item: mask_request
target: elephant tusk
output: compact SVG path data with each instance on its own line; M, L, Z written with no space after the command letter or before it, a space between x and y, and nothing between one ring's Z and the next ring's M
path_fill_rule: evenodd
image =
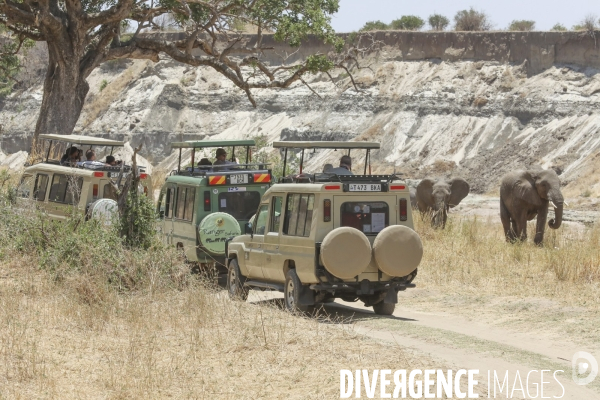
M550 203L550 204L553 208L557 208L557 207L553 202L553 201L548 202Z
M565 201L564 203L563 201L564 207L568 207L569 206L567 202Z

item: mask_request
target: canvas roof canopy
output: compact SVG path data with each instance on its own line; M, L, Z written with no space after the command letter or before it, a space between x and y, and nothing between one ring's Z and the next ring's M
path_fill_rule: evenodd
M256 140L248 139L246 140L207 140L193 141L175 142L171 143L171 148L200 148L221 147L244 146L256 146Z
M90 136L74 135L43 134L39 134L39 138L49 140L63 142L67 142L75 144L86 145L111 146L124 146L124 142L122 141L113 140Z
M301 148L305 149L309 148L311 149L315 148L326 149L380 149L380 143L376 142L354 142L332 141L277 141L279 142L273 142L273 148Z

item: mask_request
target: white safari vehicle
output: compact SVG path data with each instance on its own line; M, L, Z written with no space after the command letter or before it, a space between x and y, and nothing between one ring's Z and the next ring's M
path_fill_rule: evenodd
M65 161L61 162L61 158L67 149L74 146L82 151L84 161L86 150L91 149L103 154L112 155L114 148L123 146L125 142L87 136L43 134L38 136L43 143L43 155L31 165L25 168L17 196L18 202L22 205L29 203L34 203L52 219L63 220L74 212L84 213L89 217L107 218L116 212L116 194L110 182L117 183L118 176L122 170L124 176L131 173L132 167L124 164L113 166L102 163L77 163ZM137 166L143 191L148 195L151 191L151 178L146 172L146 166Z
M276 183L263 195L255 217L245 226L245 234L227 241L228 287L229 295L235 299L246 299L249 289L276 290L284 292L286 309L306 312L319 303L332 302L336 297L348 301L361 300L378 314L388 315L394 312L398 292L412 287L423 252L421 240L414 230L408 185L394 175L344 175L333 173L302 174L282 180L289 183ZM339 150L366 149L368 160L370 149L379 149L379 143L359 142L275 142L273 147L287 149L302 149L302 160L305 149L334 148Z

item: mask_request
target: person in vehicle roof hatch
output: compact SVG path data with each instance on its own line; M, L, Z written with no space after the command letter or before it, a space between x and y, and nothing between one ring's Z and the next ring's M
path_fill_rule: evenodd
M354 175L351 170L352 162L351 156L345 155L340 158L340 162L339 167L331 169L328 173L334 173L338 175Z
M77 147L73 146L72 146L68 148L67 149L65 153L62 157L60 161L61 165L75 165L76 163L80 161L80 151Z
M90 149L86 151L86 161L80 162L76 165L81 166L87 168L97 168L103 166L107 165L106 164L99 161L96 161L96 156L94 150Z
M227 152L222 148L218 148L216 151L216 161L212 164L215 165L238 165L236 164L238 163L227 160ZM218 170L226 170L229 168L221 168Z

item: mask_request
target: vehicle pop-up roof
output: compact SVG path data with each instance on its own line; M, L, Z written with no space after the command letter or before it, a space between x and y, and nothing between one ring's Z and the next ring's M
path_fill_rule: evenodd
M373 149L380 149L380 143L376 142L352 142L330 141L280 141L272 143L274 148L284 148L284 157L283 176L285 177L287 162L287 157L288 149L301 149L300 173L301 175L303 171L304 153L306 149L333 149L348 150L347 155L351 155L351 150L366 150L365 166L363 175L367 175L367 165L369 170L369 175L371 175L370 152Z
M45 156L41 161L45 163L58 163L60 160L50 160L52 148L59 143L66 143L67 147L70 146L76 145L80 146L83 151L86 148L91 149L96 146L105 147L110 147L110 155L112 155L115 147L123 147L126 142L89 136L75 135L42 134L40 134L39 139L45 140L48 144L45 152ZM109 170L109 171L121 169L121 166L107 166L95 166L91 169L100 170ZM142 173L146 168L146 166L137 165L138 169ZM130 166L124 165L126 171L130 170Z
M250 148L256 146L255 140L251 139L244 140L203 140L193 141L175 142L170 145L174 149L179 149L179 156L177 173L181 175L181 167L182 149L192 149L191 163L193 167L183 173L194 174L195 168L195 154L198 149L230 147L232 147L230 160L235 163L235 155L236 147L245 147L246 159L244 164L237 164L233 166L229 166L230 168L234 167L238 170L245 170L256 169L252 167L258 167L262 169L269 164L263 163L251 163L251 153ZM213 170L213 168L223 168L223 166L214 166L208 165L206 166L202 166L202 169L209 171Z

